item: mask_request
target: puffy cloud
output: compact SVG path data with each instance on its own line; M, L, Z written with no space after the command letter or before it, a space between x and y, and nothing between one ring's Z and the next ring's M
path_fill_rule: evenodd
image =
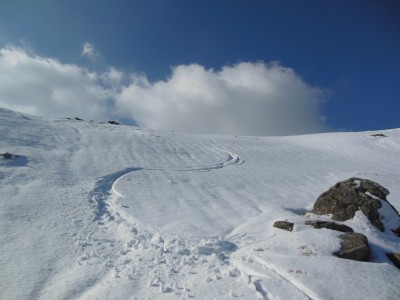
M107 72L104 73L100 76L104 84L107 86L117 90L121 87L123 78L124 78L124 73L112 67L110 67Z
M10 47L0 49L0 106L11 109L43 116L79 116L90 119L103 120L109 115L109 102L113 95L112 90L103 88L99 83L102 79L98 75L76 65L64 64L54 59L30 55L20 48ZM117 77L113 74L112 78Z
M139 124L150 128L186 131L198 133L213 133L251 135L286 135L319 132L326 130L319 108L321 104L326 98L326 94L323 90L307 85L292 69L283 67L278 64L252 63L243 62L232 66L227 66L219 70L208 69L196 64L178 66L173 69L171 77L164 81L150 83L144 75L134 77L130 85L124 87L116 97L116 102L119 113L125 117L132 118Z
M103 120L112 118L129 120L144 127L200 133L214 133L248 135L286 135L319 132L326 130L320 111L320 106L327 96L323 90L307 85L292 69L283 67L278 64L254 63L240 63L217 70L205 68L196 64L178 66L172 69L172 75L165 80L150 82L144 74L134 74L127 83L127 75L112 67L101 73L91 72L84 68L70 64L64 64L57 60L29 54L21 48L8 47L0 49L0 106L10 109L45 116L78 116L86 119Z

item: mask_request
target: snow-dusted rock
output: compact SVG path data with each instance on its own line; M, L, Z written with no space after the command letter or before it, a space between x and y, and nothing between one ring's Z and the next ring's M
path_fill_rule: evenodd
M397 214L398 218L398 213L391 204L387 201L386 196L389 195L389 191L377 183L370 180L353 177L344 181L339 182L321 195L319 197L316 201L313 208L313 213L321 215L324 214L332 214L332 219L342 221L352 219L357 211L360 210L366 215L372 224L382 231L385 229L384 223L382 222L383 218L379 211L383 206L382 202L388 203L392 214ZM395 230L395 228L390 228L391 230Z

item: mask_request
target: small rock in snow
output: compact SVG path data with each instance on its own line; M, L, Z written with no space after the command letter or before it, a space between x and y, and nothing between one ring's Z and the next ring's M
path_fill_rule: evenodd
M274 227L289 231L292 231L293 229L294 223L293 223L286 221L276 221L273 225Z

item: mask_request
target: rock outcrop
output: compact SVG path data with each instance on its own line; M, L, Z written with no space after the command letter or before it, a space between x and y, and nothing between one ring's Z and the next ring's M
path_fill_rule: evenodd
M372 224L382 231L384 231L384 225L381 220L381 217L378 211L382 206L381 200L387 202L386 197L389 193L388 190L377 183L367 179L356 178L354 177L338 183L319 196L314 205L312 212L319 215L326 214L332 214L332 220L345 221L354 217L356 211L361 210L368 218ZM394 211L395 209L391 206Z
M397 210L390 203L386 198L389 192L386 188L371 180L353 177L344 181L339 182L318 197L311 212L318 215L332 214L332 220L341 221L345 221L353 218L357 211L361 210L368 220L362 219L355 222L358 226L359 230L368 229L365 234L372 234L377 237L384 239L386 237L397 240L395 236L400 237L400 216ZM358 261L369 261L371 252L367 237L363 234L354 232L352 228L346 225L336 222L324 220L309 220L304 223L318 229L324 228L339 231L345 233L339 236L341 240L341 250L333 254L340 258ZM292 232L295 224L287 221L276 221L272 226ZM400 268L400 253L396 253L398 248L393 248L391 253L386 254L388 258L392 261L394 265ZM358 223L367 221L384 233L371 232L368 227Z

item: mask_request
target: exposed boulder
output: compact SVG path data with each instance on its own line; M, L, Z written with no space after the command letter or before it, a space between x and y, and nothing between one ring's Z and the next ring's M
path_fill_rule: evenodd
M273 225L274 227L289 231L292 231L293 229L294 223L293 223L286 221L276 221Z
M384 231L384 225L381 220L382 218L380 215L378 210L382 207L381 201L386 201L398 215L398 213L390 203L385 199L389 192L388 190L375 182L367 179L355 178L351 178L338 183L319 196L314 205L312 212L319 215L326 214L332 214L332 220L345 221L354 217L356 211L361 210L368 218L372 224L382 231Z
M346 233L340 237L342 240L341 245L341 249L336 255L341 258L354 260L359 261L368 261L370 251L367 237L362 234L358 233Z
M386 253L387 257L392 261L394 265L400 269L400 253Z
M325 228L328 229L343 232L354 232L354 230L350 227L343 224L341 224L333 222L326 221L322 221L316 220L318 221L306 221L305 223L306 225L310 225L317 229Z

